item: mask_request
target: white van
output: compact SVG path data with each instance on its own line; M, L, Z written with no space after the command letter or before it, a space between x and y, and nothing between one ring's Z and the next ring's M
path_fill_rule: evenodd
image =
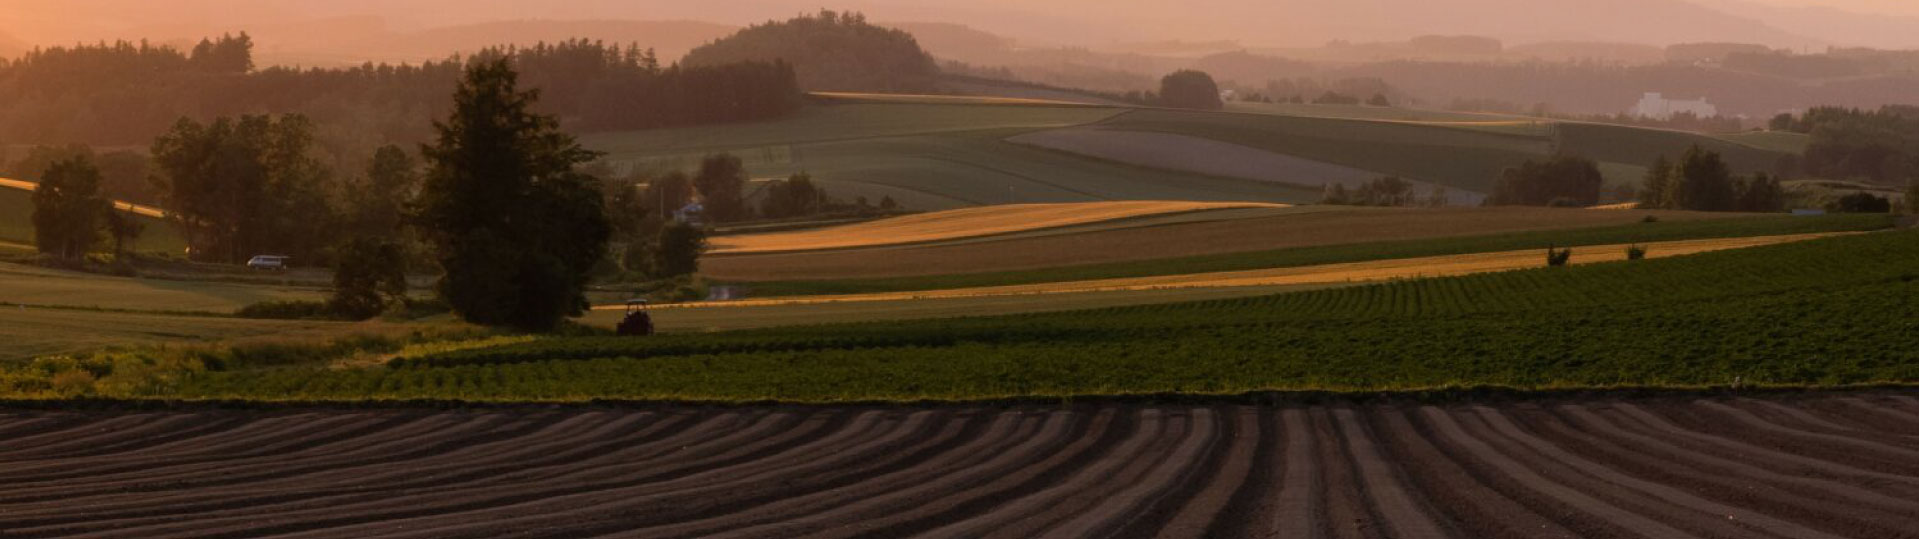
M291 257L278 255L258 255L250 259L246 264L248 268L256 270L281 271L286 269L286 262Z

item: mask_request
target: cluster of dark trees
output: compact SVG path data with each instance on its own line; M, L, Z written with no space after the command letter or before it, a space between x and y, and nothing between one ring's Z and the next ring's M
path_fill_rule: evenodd
M1764 173L1757 173L1750 177L1736 176L1718 153L1693 145L1676 162L1662 155L1649 168L1638 196L1641 209L1676 209L1702 211L1777 212L1785 209L1786 194L1778 178Z
M940 70L934 59L922 49L915 38L905 31L873 25L860 13L823 10L814 15L803 15L784 21L773 21L748 27L731 36L694 49L682 61L689 66L716 66L746 62L767 62L781 60L796 67L799 85L807 90L864 92L929 93L937 90Z
M1396 176L1388 176L1368 181L1353 189L1349 189L1343 184L1334 183L1328 186L1321 200L1321 204L1338 205L1399 207L1421 206L1442 207L1448 204L1448 194L1443 186L1435 186L1434 190L1424 199L1418 196L1413 183Z
M1204 72L1192 70L1180 70L1162 77L1158 94L1159 106L1206 110L1218 110L1224 107L1218 86L1211 76Z
M1810 134L1811 140L1800 163L1806 174L1836 179L1865 179L1880 183L1896 185L1919 178L1919 106L1890 105L1874 110L1833 107L1814 108L1801 115L1782 114L1772 119L1770 125L1771 129Z
M102 173L89 156L80 155L53 161L42 171L40 184L32 195L33 211L31 219L35 232L34 242L40 252L69 263L77 261L91 252L103 238L111 237L116 260L127 244L141 233L144 226L126 213L115 209L112 202L101 195Z
M257 254L281 254L312 260L327 246L325 234L316 234L335 221L334 204L326 188L331 182L331 170L312 155L314 124L303 116L244 115L237 119L220 118L206 124L183 118L172 129L155 140L152 146L154 179L172 220L179 226L195 259L240 263Z
M1505 169L1484 204L1495 206L1511 205L1584 207L1597 204L1601 195L1604 179L1595 160L1577 156L1559 155L1541 162L1529 160L1518 167Z
M378 146L390 143L411 144L429 140L433 117L444 109L462 70L472 61L506 58L524 74L527 85L542 88L541 112L567 118L579 130L621 130L761 119L788 114L803 104L794 66L773 60L662 66L651 52L638 48L578 40L520 48L491 48L467 57L414 65L372 65L329 69L252 68L250 37L244 34L206 41L189 52L145 43L122 42L41 49L0 65L0 129L0 140L65 141L99 146L144 144L184 117L203 122L265 111L302 114L325 129L314 136L335 165L361 162Z

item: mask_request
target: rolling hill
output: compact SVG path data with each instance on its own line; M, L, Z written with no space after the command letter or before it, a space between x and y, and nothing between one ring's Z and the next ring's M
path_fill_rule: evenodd
M582 142L607 154L607 162L620 172L692 167L705 154L728 151L742 157L754 178L770 178L806 171L841 199L891 197L912 210L939 210L989 204L1151 200L1218 201L1289 203L1316 202L1328 182L1352 184L1387 174L1446 187L1456 204L1474 204L1504 169L1561 151L1599 160L1611 186L1635 186L1647 165L1660 155L1677 155L1694 143L1722 153L1738 172L1770 171L1794 141L1746 135L1720 138L1682 132L1608 125L1398 108L1297 105L1239 107L1233 113L926 96L832 94L790 117L768 122L586 135Z

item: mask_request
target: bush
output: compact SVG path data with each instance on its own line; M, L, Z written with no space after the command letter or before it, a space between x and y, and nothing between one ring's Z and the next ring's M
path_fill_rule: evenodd
M1564 250L1549 247L1547 258L1549 267L1559 267L1568 265L1572 252L1570 248Z
M1829 211L1837 213L1891 213L1892 205L1888 198L1874 195L1864 192L1858 192L1840 198L1828 206Z
M235 312L235 316L243 318L258 319L303 320L330 320L338 318L328 303L308 300L271 300L256 303L243 307Z
M1632 245L1627 248L1627 256L1629 260L1643 260L1646 256L1647 250L1644 246L1638 245Z

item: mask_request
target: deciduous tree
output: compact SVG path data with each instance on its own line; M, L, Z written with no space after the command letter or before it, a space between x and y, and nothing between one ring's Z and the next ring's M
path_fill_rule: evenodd
M35 229L35 243L40 252L71 260L79 259L88 253L100 237L107 215L111 210L110 202L100 196L98 191L101 175L89 158L82 156L54 161L40 176L41 180L32 197L34 209L31 219Z

